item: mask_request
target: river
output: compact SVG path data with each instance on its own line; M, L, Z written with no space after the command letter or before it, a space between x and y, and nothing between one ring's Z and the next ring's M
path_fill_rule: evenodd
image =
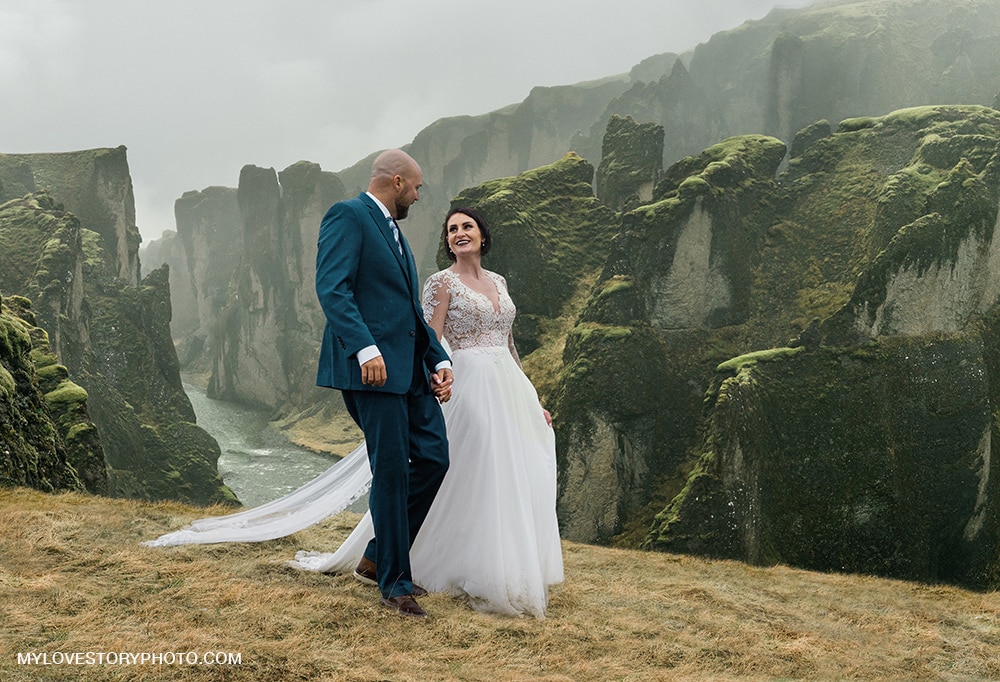
M209 399L204 390L185 380L183 386L195 411L198 425L215 438L221 449L218 470L224 482L246 507L255 507L291 492L327 469L338 460L335 456L317 453L293 444L269 426L268 415L264 412L233 403ZM350 507L364 511L367 507L367 495Z

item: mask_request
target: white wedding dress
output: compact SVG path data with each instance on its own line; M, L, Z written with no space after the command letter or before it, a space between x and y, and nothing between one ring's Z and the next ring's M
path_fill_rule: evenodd
M499 309L486 297L464 285L455 273L447 269L429 277L424 293L424 311L429 320L436 305L446 304L445 341L449 344L456 379L451 400L442 406L447 427L451 465L410 553L414 581L429 590L465 598L475 610L544 617L550 586L563 581L563 566L556 512L556 474L554 434L547 424L534 388L520 368L509 332L516 312L502 276L486 271L499 292ZM284 498L253 509L220 518L199 520L187 528L146 543L154 546L203 542L252 541L281 537L342 510L366 491L371 478L363 445L318 478ZM369 512L335 553L299 552L291 565L311 571L345 573L354 570L374 532Z

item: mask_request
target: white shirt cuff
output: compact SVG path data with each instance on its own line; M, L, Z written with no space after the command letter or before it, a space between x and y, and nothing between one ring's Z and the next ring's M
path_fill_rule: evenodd
M450 360L440 361L436 366L434 370L439 371L445 368L450 369L452 368L452 364Z
M363 365L374 358L380 356L381 353L376 345L371 345L360 350L356 355L359 365Z

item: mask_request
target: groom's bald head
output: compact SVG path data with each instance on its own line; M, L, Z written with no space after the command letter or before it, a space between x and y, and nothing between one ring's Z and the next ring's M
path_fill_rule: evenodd
M391 149L383 152L376 157L373 163L368 191L377 197L389 210L395 219L401 219L406 217L410 205L419 199L419 189L422 185L422 171L416 161L406 153L398 149Z

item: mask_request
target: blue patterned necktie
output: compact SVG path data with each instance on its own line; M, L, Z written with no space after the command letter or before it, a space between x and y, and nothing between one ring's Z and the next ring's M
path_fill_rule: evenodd
M399 231L398 227L391 215L388 219L389 224L392 229L399 253L403 256L403 250L400 238Z

